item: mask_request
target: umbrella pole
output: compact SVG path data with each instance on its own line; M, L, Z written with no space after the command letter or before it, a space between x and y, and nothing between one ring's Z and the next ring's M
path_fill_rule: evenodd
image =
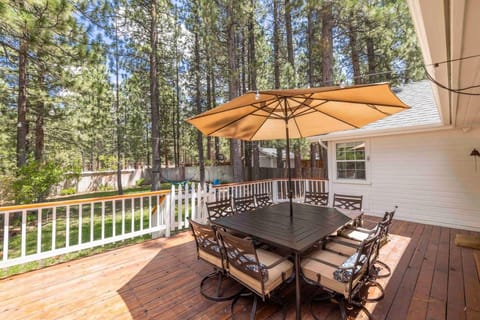
M290 152L289 135L288 120L286 120L286 155L287 167L288 183L287 188L288 186L288 195L290 207L290 218L294 217L293 216L293 212L292 195L293 197L292 184L291 170L290 159Z

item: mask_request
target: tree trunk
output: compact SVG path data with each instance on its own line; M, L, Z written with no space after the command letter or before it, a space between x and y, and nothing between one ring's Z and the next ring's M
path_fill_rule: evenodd
M248 68L250 84L249 84L250 90L257 90L257 74L256 51L255 41L254 22L255 2L252 0L251 1L252 10L249 17L248 28L248 44L249 48L248 53L249 60L248 62L249 70ZM251 142L252 166L252 180L259 180L259 169L260 165L259 160L259 144L256 140Z
M117 135L116 139L117 145L117 174L117 189L119 195L123 194L122 177L121 171L122 169L121 159L122 155L122 131L120 117L120 105L119 88L120 84L119 79L119 61L118 34L117 17L115 14L115 102L116 124L116 131Z
M198 12L197 10L194 36L194 46L195 68L195 101L197 114L200 114L202 112L201 101L201 94L200 63L200 48L198 31L200 28L200 22L198 16ZM200 182L201 186L203 186L205 182L205 165L204 161L203 138L202 133L197 129L197 147L198 151Z
M43 161L44 147L44 124L45 104L43 100L39 101L36 109L37 112L35 124L35 145L34 154L35 160L39 161L39 162Z
M356 29L352 23L351 20L348 27L349 31L349 36L351 56L352 70L353 68L354 83L356 84L360 84L362 83L360 67L360 55L357 42L357 33ZM353 19L353 17L350 18Z
M150 9L150 17L151 21L150 26L150 72L150 94L151 110L152 132L152 191L160 190L161 186L161 170L160 141L160 118L158 100L159 92L157 80L157 44L158 40L157 25L157 9L156 0L151 0Z
M280 63L279 59L280 41L279 19L279 15L278 0L273 0L273 19L274 19L273 23L274 25L273 36L274 64L274 86L276 89L280 88Z
M18 97L17 116L17 144L16 148L17 158L17 167L20 168L26 163L27 157L27 142L28 124L26 120L27 110L27 95L26 97L27 79L28 44L25 39L20 40L19 61Z
M295 178L299 178L298 179L302 178L301 156L300 151L300 147L297 145L295 145L294 148L294 155L295 173Z
M282 168L284 167L283 162L283 152L282 148L277 146L276 149L276 156L277 168Z
M290 87L295 87L296 86L295 79L296 79L295 72L294 55L293 40L292 30L291 11L291 7L290 0L285 0L285 26L287 46L287 58L293 72L293 83L290 83Z
M43 161L44 147L44 126L45 106L45 102L43 98L40 98L36 105L36 109L35 132L35 141L34 156L35 160L41 162ZM43 92L47 91L46 90L44 79L44 69L42 64L39 69L39 74L38 83L39 89Z
M233 5L230 1L227 7L227 45L229 73L229 81L228 85L229 89L229 98L230 100L238 96L240 87L238 71L235 36L235 19ZM241 155L241 142L237 139L230 139L230 157L233 168L233 176L234 182L241 182L243 179L243 169Z
M314 87L315 86L314 81L314 71L313 64L314 66L313 57L314 36L313 15L313 10L308 10L307 17L307 64L308 66L307 71L308 83L310 87Z
M373 83L377 81L377 76L375 75L376 71L376 61L375 54L374 39L371 37L367 37L366 41L367 47L367 59L368 63L369 83Z
M322 81L324 86L329 86L333 85L333 42L332 31L334 23L332 11L332 3L328 1L325 1L321 10L322 24L321 53L322 51Z

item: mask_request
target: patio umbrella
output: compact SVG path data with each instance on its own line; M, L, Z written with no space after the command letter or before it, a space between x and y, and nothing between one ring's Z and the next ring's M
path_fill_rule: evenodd
M286 152L288 172L288 195L290 202L290 215L292 215L292 193L290 163L290 139L318 135L332 132L359 128L370 123L409 108L391 91L388 83L382 83L344 87L328 87L301 89L284 89L250 92L235 98L226 103L195 116L187 120L205 135L240 139L249 141L260 140L286 139Z

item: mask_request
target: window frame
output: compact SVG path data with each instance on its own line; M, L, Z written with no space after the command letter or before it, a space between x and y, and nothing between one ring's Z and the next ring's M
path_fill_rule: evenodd
M369 150L370 148L368 139L353 139L355 140L342 141L334 142L332 147L333 177L333 181L339 183L362 184L370 184L370 174L371 170L370 165L370 159ZM364 162L365 166L365 179L361 179L341 178L338 177L338 163L343 160L337 160L337 145L347 144L349 143L357 143L359 144L364 143L364 152L365 156L363 161L353 160L352 161ZM347 160L344 161L347 162Z

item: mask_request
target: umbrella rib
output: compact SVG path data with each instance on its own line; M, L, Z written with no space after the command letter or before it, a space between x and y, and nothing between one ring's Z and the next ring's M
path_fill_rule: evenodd
M231 121L224 125L219 128L217 128L205 135L209 136L233 124L234 123L239 121L243 119L248 116L252 115L255 112L260 110L264 111L263 109L252 104L252 105L255 109L255 110L242 116L241 117ZM271 100L268 106L274 103L275 101L276 100ZM277 118L278 119L284 119L282 118L275 115ZM229 109L228 111L233 110L238 108L231 108L233 109ZM269 116L267 116L263 118L265 118L265 122L268 117ZM254 115L257 116L262 117L264 116L258 115ZM249 105L245 105L241 107L244 107ZM268 115L270 116L273 111Z
M325 115L326 116L331 118L355 128L359 128L359 126L353 124L334 116L324 112L316 109L318 107L328 102L329 101L324 101L314 107L307 105L300 101L294 100L297 102L305 106L310 109L311 113L317 112ZM306 110L304 114L301 115L303 115L308 114Z
M278 105L272 109L268 116L264 117L265 119L258 127L250 137L250 141L253 138L264 124L273 113L280 105L280 103L278 103ZM276 114L276 119L282 119L284 118L278 117ZM277 99L276 101L278 101Z
M210 116L213 114L218 114L222 113L227 112L249 106L256 108L254 112L258 110L262 110L262 107L258 107L254 104L266 103L266 107L267 106L277 101L273 98L262 101L253 103L248 103L237 106L224 110L216 111L215 113L211 113L205 114L205 112L197 115L191 118L192 119L197 119Z
M336 102L347 103L358 104L373 105L373 104L365 102L361 102L353 100L345 100L326 98L325 97L321 98L317 98L312 95L314 94L311 94L309 99L316 100L322 100L330 102ZM409 109L409 107L407 106L402 106L395 104L388 104L380 103L378 104L384 106L388 107L392 107L404 109ZM289 98L297 102L302 103L296 99L306 99L302 96L292 96Z

